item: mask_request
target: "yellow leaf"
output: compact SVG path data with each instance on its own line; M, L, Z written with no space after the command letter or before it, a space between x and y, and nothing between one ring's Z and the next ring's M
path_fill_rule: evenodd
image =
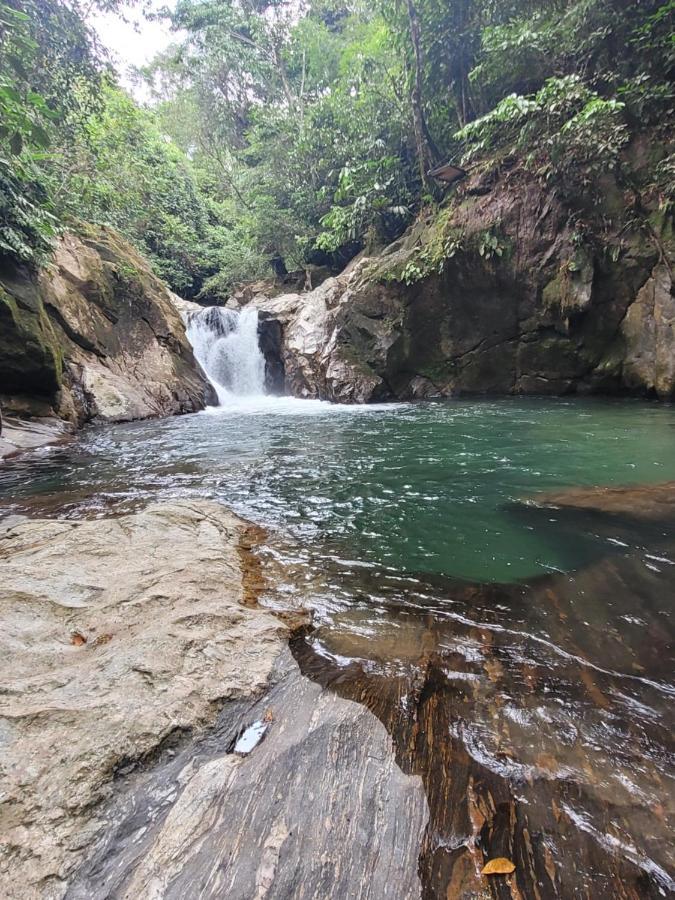
M496 858L489 861L482 870L481 874L486 875L505 875L513 873L515 870L515 866L513 862L506 858Z

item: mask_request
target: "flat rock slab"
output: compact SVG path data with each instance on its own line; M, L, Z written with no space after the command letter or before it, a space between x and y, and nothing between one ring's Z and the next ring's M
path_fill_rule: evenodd
M244 524L215 503L176 501L115 518L81 521L31 520L0 531L0 804L0 895L4 898L62 898L70 876L104 825L99 813L102 802L112 796L115 774L159 749L169 738L213 724L224 701L251 697L266 686L276 658L285 646L287 630L280 620L262 609L243 607L244 588L239 550Z
M620 486L582 487L553 492L540 493L527 501L536 506L574 509L600 513L648 522L657 522L675 518L675 481L650 485Z
M0 438L0 459L11 456L30 450L34 450L47 445L68 440L72 435L73 428L65 422L54 418L24 419L5 417Z
M352 900L403 900L420 897L418 859L429 812L420 777L404 775L395 762L392 742L380 720L359 704L345 700L303 677L287 651L278 683L264 698L244 712L238 707L224 709L215 734L200 746L188 746L172 761L125 785L125 792L108 812L109 827L103 841L74 879L67 896L71 900L220 898L231 900L345 898ZM267 726L263 739L246 756L235 753L237 735L255 721Z

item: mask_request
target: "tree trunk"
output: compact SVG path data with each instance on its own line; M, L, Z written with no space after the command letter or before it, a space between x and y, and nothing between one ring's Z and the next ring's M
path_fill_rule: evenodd
M414 51L415 67L411 101L415 142L421 179L424 190L432 192L433 188L428 173L433 166L434 162L427 138L427 128L424 116L422 102L423 63L421 44L419 19L413 0L407 0L407 7L411 39Z

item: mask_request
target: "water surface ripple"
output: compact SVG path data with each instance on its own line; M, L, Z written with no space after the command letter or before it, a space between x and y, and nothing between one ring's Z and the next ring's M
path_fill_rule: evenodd
M640 485L675 480L675 409L646 403L532 399L340 408L317 402L261 399L184 418L89 429L72 445L15 461L0 469L0 502L6 511L98 515L166 497L215 498L270 529L271 541L262 554L269 568L285 575L267 599L272 604L313 603L316 629L292 647L304 673L345 697L367 705L388 727L403 771L422 777L431 813L419 866L425 897L657 897L675 891L673 848L673 715L672 601L675 594L675 520L664 516L648 523L630 516L532 507L521 502L541 492L583 485ZM508 855L518 866L511 882L481 880L478 872L485 858Z

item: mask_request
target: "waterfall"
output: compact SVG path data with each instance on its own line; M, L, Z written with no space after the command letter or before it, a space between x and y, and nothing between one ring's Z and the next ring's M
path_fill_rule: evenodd
M246 307L241 312L220 307L210 307L203 310L189 312L186 316L186 333L197 359L215 388L219 403L224 404L234 396L246 396L263 395L265 391L265 360L258 343L258 311L251 307Z

